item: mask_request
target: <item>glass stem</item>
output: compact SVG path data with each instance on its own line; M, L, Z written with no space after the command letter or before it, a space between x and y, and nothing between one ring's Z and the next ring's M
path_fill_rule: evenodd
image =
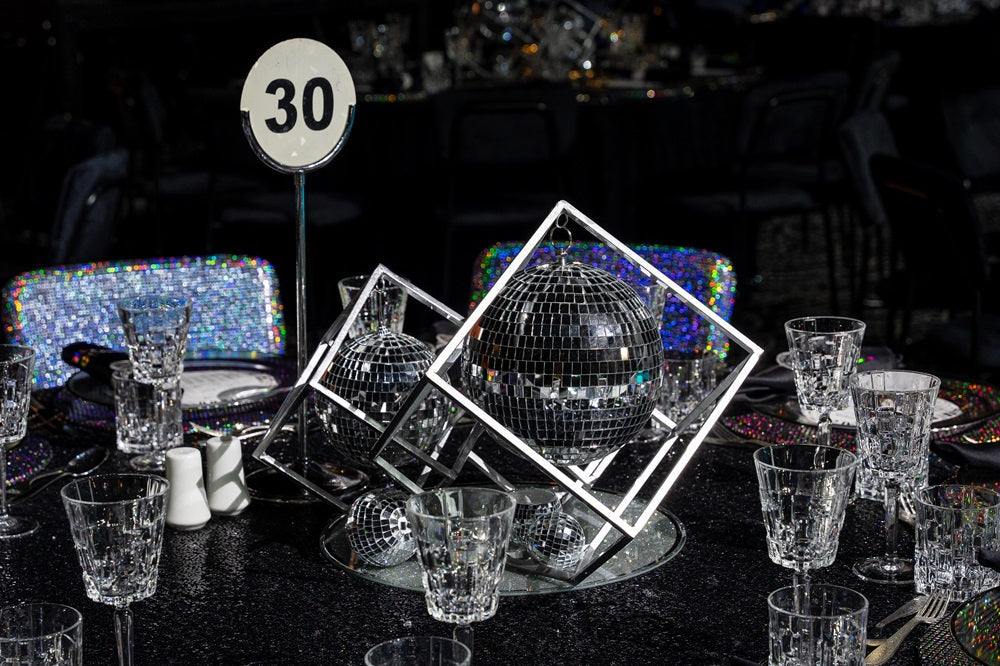
M885 484L885 499L884 503L885 517L885 559L890 562L896 559L897 555L898 503L900 488L896 483L887 481Z
M810 587L811 581L808 569L795 569L793 576L794 600L796 612L803 613L808 604L808 600L810 595Z
M116 635L116 643L120 666L132 666L133 662L133 617L129 606L115 606L114 620Z
M464 624L461 623L456 625L453 631L453 639L465 645L469 650L471 655L473 651L473 629L471 624L466 623Z
M0 523L6 523L8 515L7 494L7 452L5 443L0 442Z
M824 446L830 446L831 439L832 423L829 409L825 409L820 412L817 427L817 444Z

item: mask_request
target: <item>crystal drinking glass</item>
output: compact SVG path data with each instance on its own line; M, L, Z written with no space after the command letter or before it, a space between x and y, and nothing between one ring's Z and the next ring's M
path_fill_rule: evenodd
M865 662L868 602L864 595L848 588L831 585L815 585L804 597L800 588L786 587L773 591L768 598L769 636L769 666L862 666Z
M982 591L1000 585L1000 573L977 562L977 550L984 549L989 551L1000 550L1000 493L989 488L967 485L938 485L922 489L916 495L915 548L915 587L918 594L949 593L951 601L966 601Z
M471 662L471 651L467 646L456 640L435 636L409 636L387 640L369 649L365 656L365 666L468 666Z
M875 370L858 373L850 382L857 424L858 453L868 459L869 467L885 482L885 550L883 555L866 558L854 564L853 571L861 578L875 582L901 584L913 582L913 559L899 557L897 551L898 499L901 486L919 474L929 453L930 424L940 384L939 377L919 372L896 370Z
M667 294L665 286L657 282L653 281L643 284L631 284L646 307L655 318L658 328L662 330L662 322ZM661 441L665 434L663 430L659 428L657 423L651 419L630 441L630 444L650 444Z
M433 490L413 495L407 500L406 511L416 543L428 611L435 620L457 624L453 636L472 650L473 641L471 623L488 619L495 614L499 599L499 586L504 569L516 500L511 493L487 488L458 487Z
M349 330L349 337L353 338L376 332L380 326L384 326L397 333L402 333L408 294L401 286L381 280L372 291L365 305ZM358 275L343 278L337 282L342 305L346 309L369 280L369 275Z
M7 666L83 666L82 637L82 615L74 608L60 604L26 602L0 608L0 664Z
M166 450L183 444L182 395L180 382L176 380L148 383L139 382L134 378L131 361L125 360L112 363L112 383L114 391L117 448L127 453L139 453L129 460L129 465L138 471L157 471L165 469Z
M709 394L717 386L717 356L713 351L703 352L666 352L664 358L664 368L663 385L659 401L659 409L678 424L694 410ZM689 431L698 428L707 419L707 413L704 413L689 426Z
M2 389L2 402L0 402L0 539L22 536L32 533L38 528L38 522L32 519L9 515L7 502L6 455L8 447L20 441L26 435L34 364L37 352L32 348L16 345L0 345L0 389Z
M93 601L114 606L116 635L119 665L132 665L132 615L130 604L155 594L165 520L166 499L169 487L168 481L161 476L142 474L108 474L77 480L64 486L61 493L75 547L82 570L86 595Z
M136 398L150 404L139 406L135 414L144 413L165 422L159 425L147 423L146 430L149 435L149 452L133 458L129 464L139 471L159 471L164 469L166 449L172 440L175 445L181 443L176 433L181 433L180 382L187 343L192 305L190 299L155 295L142 295L118 301L117 307L124 333L126 347L131 363L131 375L129 382L150 385L150 389L143 392L139 387L131 386Z
M118 312L123 328L127 352L132 363L134 377L138 382L151 383L178 380L183 370L183 361L186 349L192 304L187 298L152 295L143 295L119 301L117 305Z
M840 448L812 445L763 446L754 453L769 556L772 562L794 570L794 586L808 587L810 570L831 565L836 557L840 534L858 460L853 453Z
M832 424L830 416L832 411L846 407L850 396L849 381L855 371L866 326L864 322L851 318L818 316L793 319L784 324L791 360L799 405L803 412L818 411L818 444L829 446Z

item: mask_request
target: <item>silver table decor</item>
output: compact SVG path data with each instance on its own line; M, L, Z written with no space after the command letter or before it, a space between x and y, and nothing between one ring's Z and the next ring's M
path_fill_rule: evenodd
M569 514L560 512L550 516L539 516L530 527L526 541L527 554L541 564L563 570L574 571L579 564L584 554L587 540L584 528L576 518Z
M348 341L334 358L319 381L324 386L348 400L354 408L370 415L384 425L392 419L403 399L434 361L434 354L426 344L409 335L383 327L374 332ZM369 454L379 432L361 419L320 394L316 398L316 409L328 445L353 464L368 466L372 464ZM405 424L401 434L421 449L441 439L449 414L449 404L439 395L426 400ZM403 449L398 447L391 454L392 464L401 465L414 459Z
M515 275L506 289L484 310L473 333L466 338L461 361L463 385L473 401L551 463L558 465L583 464L602 459L621 448L648 422L659 397L663 366L659 324L630 285L599 268L563 260L523 270Z
M599 569L643 530L764 351L708 307L571 205L560 200L464 322L378 438L375 461L411 492L421 492L427 480L392 465L382 451L399 437L407 420L433 392L443 393L476 422L472 437L449 443L442 448L467 447L452 453L455 459L466 458L500 486L512 492L517 489L497 473L496 455L510 451L538 469L595 515L601 527L585 536L588 540L576 566L554 566L538 561L524 566L534 573L578 584ZM549 324L568 327L556 332L542 324L534 329L533 308L547 299L546 271L577 270L582 279L597 281L597 274L553 265L534 274L524 271L540 246L561 232L572 243L574 230L579 228L618 254L643 276L657 283L732 342L729 372L689 414L676 423L657 409L646 411L645 398L655 399L659 371L646 367L647 329L640 321L651 315L632 311L633 291L614 312L615 323L596 332L585 329L583 304L589 297L598 303L613 300L607 293L588 295L562 286L552 289L557 307L546 316ZM556 412L574 406L572 400L582 392L596 398L596 415L577 412L585 425L603 414L598 391L603 382L616 387L629 408L616 416L624 422L605 429L583 425L581 430L594 446L580 446L585 439L571 429L560 431L558 418L538 418L539 410ZM632 432L631 419L640 427L650 415L668 432L660 444L643 447L628 445L630 462L641 459L637 473L629 472L632 485L622 494L603 495L594 487L622 449L618 438ZM605 338L621 360L636 354L643 362L601 380L594 368L571 359L573 346L589 338ZM480 344L495 330L512 337L523 332L533 339L526 345L510 344L503 354ZM628 341L611 344L627 316ZM486 431L499 446L480 446L477 436ZM640 387L639 372L650 371L650 384ZM607 281L608 293L620 293L616 282ZM526 295L517 291L532 284L536 291ZM504 400L495 400L496 393L508 393ZM577 383L564 386L562 377ZM510 342L501 338L491 344Z
M312 396L326 423L324 427L336 435L334 447L357 458L395 469L390 460L404 465L416 459L425 463L416 467L418 475L425 480L428 465L446 481L456 478L468 455L469 442L451 448L457 452L450 460L442 447L451 434L451 418L442 425L425 430L425 424L413 428L411 418L418 413L436 414L437 406L428 409L423 403L414 406L410 393L413 368L407 368L407 382L395 383L387 369L361 376L359 360L368 353L378 360L414 362L417 343L413 337L379 332L353 340L348 335L354 322L360 317L372 292L388 284L400 286L408 294L411 303L419 303L455 325L462 324L462 317L418 287L382 265L377 265L361 290L328 329L253 452L253 458L271 466L345 514L350 508L339 498L268 453L268 449L277 441L283 428ZM380 412L387 404L382 398L371 400L361 394L371 390L388 391L397 410L391 420L395 430L389 439L382 438L381 434L387 426ZM411 442L406 436L430 436L440 432L438 441ZM377 459L375 455L390 445L394 447ZM417 386L422 385L426 376L424 371L417 379ZM355 421L354 428L348 428L346 418ZM370 450L363 451L366 441L370 444ZM420 364L427 359L421 354Z
M405 514L405 503L408 495L399 489L384 488L367 492L352 503L345 526L348 541L354 553L368 564L383 567L395 566L411 558L416 553L416 545Z

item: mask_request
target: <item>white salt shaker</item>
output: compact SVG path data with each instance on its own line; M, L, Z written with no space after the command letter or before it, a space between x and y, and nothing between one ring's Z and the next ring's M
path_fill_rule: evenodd
M196 447L176 447L166 451L166 475L171 487L167 499L166 522L170 527L180 530L196 530L202 528L209 521L211 514L208 504L202 470L202 455Z
M206 443L208 486L208 504L212 513L218 515L233 516L237 515L246 509L250 501L244 474L241 442L239 437L225 435L209 438Z

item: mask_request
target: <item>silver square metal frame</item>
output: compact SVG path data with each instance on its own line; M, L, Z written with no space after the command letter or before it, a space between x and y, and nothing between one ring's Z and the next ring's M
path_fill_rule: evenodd
M446 478L455 479L465 461L465 456L459 456L449 468L439 463L437 454L451 434L452 428L448 427L430 455L408 443L394 431L389 438L381 438L384 428L380 422L354 406L346 399L322 384L320 380L347 339L351 326L360 315L372 292L381 281L397 285L410 297L458 327L465 320L462 316L409 281L380 264L371 273L367 281L349 307L344 309L325 333L296 382L289 392L251 456L274 468L344 513L350 509L345 503L320 486L268 453L268 449L276 440L283 428L313 392L319 393L380 434L371 452L372 456L383 449L389 441L404 447L429 465L434 465ZM400 412L413 402L407 398L401 406Z
M536 573L578 583L595 571L641 532L750 373L764 351L759 346L627 246L566 201L559 201L485 296L465 320L383 431L374 447L382 450L431 390L441 391L477 422L472 441L463 442L463 446L471 446L480 430L484 430L503 446L528 461L606 522L588 544L579 566L571 572L541 565L525 567ZM626 259L644 275L657 282L730 338L746 355L699 405L678 424L657 409L651 417L669 429L669 434L615 505L605 504L593 491L594 485L613 462L617 452L583 466L557 466L546 459L504 425L487 413L448 376L460 358L465 341L486 310L557 225L562 228L571 221ZM687 439L662 482L651 489L651 479L665 463L671 450L681 439L680 435L707 412L704 423ZM487 455L481 447L468 453L468 459L497 484L510 490L514 487L492 469ZM422 489L418 481L408 478L377 455L375 460L413 493ZM628 509L635 518L630 521L625 516ZM649 499L638 499L643 490Z

